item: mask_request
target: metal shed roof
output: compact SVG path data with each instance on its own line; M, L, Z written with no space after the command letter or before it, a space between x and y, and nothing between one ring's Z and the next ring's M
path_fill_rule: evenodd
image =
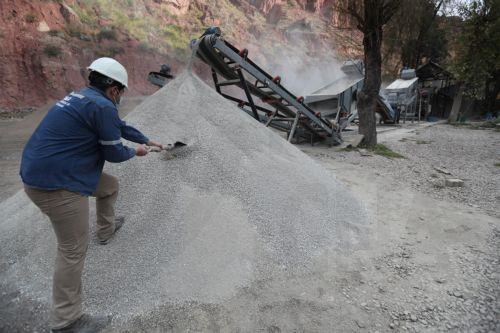
M336 80L322 88L305 97L305 102L308 103L320 101L329 99L337 97L341 93L346 90L355 85L359 82L363 80L364 76L359 73L354 73L342 77Z
M397 79L390 84L390 85L385 88L385 90L396 90L405 89L411 87L414 83L418 81L418 78L412 78L414 79L407 80L401 79Z
M453 79L453 75L448 71L447 71L441 66L433 61L429 61L429 62L425 64L420 66L416 71L419 79L424 80L434 80Z

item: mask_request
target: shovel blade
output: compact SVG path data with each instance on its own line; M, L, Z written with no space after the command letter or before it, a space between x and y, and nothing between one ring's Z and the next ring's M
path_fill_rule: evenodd
M187 144L180 141L176 141L173 146L175 148L177 148L182 147L187 145Z
M177 141L173 144L169 144L165 146L164 150L169 151L177 150L178 149L187 146L187 144L180 141Z

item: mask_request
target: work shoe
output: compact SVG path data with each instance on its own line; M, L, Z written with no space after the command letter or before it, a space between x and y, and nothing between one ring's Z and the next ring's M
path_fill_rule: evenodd
M109 238L101 240L99 240L100 245L104 245L108 244L109 241L114 235L123 225L125 221L125 217L124 216L120 216L115 218L115 229L113 233Z
M110 323L111 319L109 316L90 316L85 314L81 316L81 317L71 324L65 327L58 329L52 329L51 332L54 333L93 333L98 332L105 328Z

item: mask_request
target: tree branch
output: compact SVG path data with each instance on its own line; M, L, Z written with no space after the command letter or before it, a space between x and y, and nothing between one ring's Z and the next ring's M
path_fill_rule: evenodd
M357 20L358 24L357 26L360 31L364 31L365 26L365 22L364 19L359 12L357 6L356 0L348 0L348 5L347 9L349 14L355 18Z
M396 12L400 6L401 0L390 0L383 5L382 10L382 16L381 21L384 26L392 17Z

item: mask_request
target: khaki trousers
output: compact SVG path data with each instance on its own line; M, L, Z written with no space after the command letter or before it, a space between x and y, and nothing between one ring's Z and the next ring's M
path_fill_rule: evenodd
M50 220L57 239L57 250L53 280L52 328L57 329L66 327L78 319L82 314L82 287L81 278L89 240L89 210L88 197L80 194L62 189L58 190L43 190L25 186L25 191L28 196ZM103 172L96 189L92 196L96 196L97 228L97 239L108 239L114 233L115 223L115 216L114 207L118 194L118 182L116 178Z

